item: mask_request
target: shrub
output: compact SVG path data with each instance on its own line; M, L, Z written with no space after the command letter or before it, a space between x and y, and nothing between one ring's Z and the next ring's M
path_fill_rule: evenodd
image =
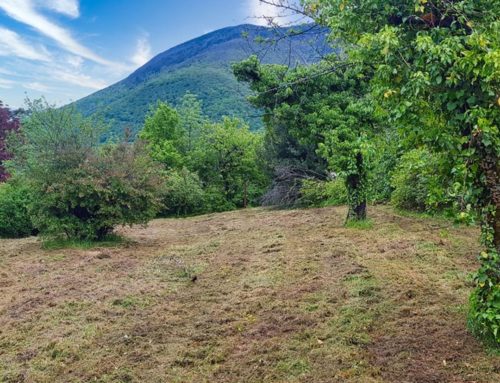
M440 160L439 156L430 152L427 149L421 148L406 152L401 158L392 178L392 185L394 189L391 199L394 206L398 208L409 210L422 211L420 212L435 210L442 208L446 202L446 182L440 171Z
M102 240L118 225L144 224L156 215L161 206L161 193L162 189L161 168L146 154L142 141L132 145L127 143L100 145L101 134L107 128L93 119L85 118L70 108L57 109L40 100L35 102L28 101L29 110L28 117L24 122L22 131L9 142L9 151L15 155L7 165L10 173L28 180L37 196L31 204L30 213L34 226L44 235L58 239L79 240Z
M88 240L101 240L111 233L117 225L145 224L156 216L161 207L161 185L160 170L143 152L140 144L131 145L127 144L109 145L103 147L78 167L68 169L61 173L58 181L45 182L41 180L38 184L40 195L33 204L33 221L42 234L52 237L65 237L69 239Z
M318 206L341 205L347 203L347 192L344 181L342 179L338 179L329 181L322 181L310 179L302 180L302 185L300 191L301 196L299 200L301 205L306 206Z
M482 339L489 345L498 347L500 344L500 286L491 282L491 277L498 273L497 265L500 260L500 254L494 249L481 252L481 259L484 263L476 275L475 279L477 286L473 292L470 299L469 319L468 321L469 327L474 334Z
M34 195L28 185L19 180L11 179L8 183L0 184L0 237L5 238L16 238L27 237L37 233L32 223L29 215L28 208L33 199Z
M184 168L180 170L173 170L168 173L165 188L164 204L165 206L164 214L168 215L172 214L179 215L187 215L199 213L205 210L205 194L201 184L201 182L197 174L190 172L188 169Z

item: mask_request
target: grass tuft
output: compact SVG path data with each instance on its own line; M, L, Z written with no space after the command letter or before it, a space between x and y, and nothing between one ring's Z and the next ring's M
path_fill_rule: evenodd
M368 230L373 229L374 225L372 220L371 219L368 219L364 220L349 220L345 225L346 228L362 230Z
M116 247L124 244L129 241L125 238L116 234L110 234L103 239L94 241L90 240L61 239L51 239L45 240L42 244L42 248L45 250L76 249L90 250L88 249L107 247Z

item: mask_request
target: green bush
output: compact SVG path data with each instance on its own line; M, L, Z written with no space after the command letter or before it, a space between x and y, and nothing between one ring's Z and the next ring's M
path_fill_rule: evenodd
M493 248L482 251L480 256L481 266L474 278L476 287L471 296L470 300L469 319L468 321L469 327L474 334L482 339L488 344L495 347L500 346L500 285L495 283L498 273L498 265L500 262L500 255L496 249Z
M235 204L227 199L225 193L221 188L216 185L212 185L208 184L205 190L205 207L206 207L205 211L210 213L215 212L221 212L234 210L238 208Z
M92 241L105 239L117 225L145 224L154 217L161 208L161 195L163 187L162 170L145 151L145 144L140 141L134 144L122 143L101 145L101 134L106 128L98 121L83 117L70 108L56 108L47 104L44 100L28 101L29 112L19 135L9 142L9 151L14 154L13 159L7 163L9 172L17 177L28 180L36 196L30 205L29 212L34 225L42 235L55 239L80 240Z
M189 215L199 213L205 211L205 194L201 184L201 182L197 174L190 172L188 169L184 168L180 170L173 170L168 173L165 188L165 193L164 200L165 210L162 212L166 215Z
M110 234L117 225L145 224L156 216L161 207L161 185L160 170L137 145L120 144L103 146L99 151L76 168L68 169L61 173L57 181L43 182L38 183L40 197L33 202L32 217L35 225L43 235L51 237L84 240L101 240Z
M370 154L370 165L368 189L368 200L372 203L382 203L390 201L393 190L391 183L392 176L398 161L398 147L399 141L397 135L393 132L384 132L372 139L373 146L373 150Z
M338 179L330 181L323 181L308 179L303 181L300 192L301 196L299 202L300 205L314 207L336 205L342 205L347 203L347 192L344 181L342 179Z
M401 209L419 211L421 212L439 210L446 204L446 183L445 178L440 170L441 166L441 162L439 156L430 152L424 148L420 148L405 153L401 158L396 168L392 177L392 185L394 189L391 199L394 206Z
M34 196L29 186L18 180L11 179L8 183L0 184L0 238L16 238L27 237L37 233L36 232L29 215L28 207L32 201Z

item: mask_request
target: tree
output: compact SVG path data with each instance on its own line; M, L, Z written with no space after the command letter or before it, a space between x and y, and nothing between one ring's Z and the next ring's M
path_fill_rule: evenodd
M12 132L16 132L20 129L20 124L19 120L13 111L11 110L0 101L0 182L4 182L9 176L5 169L4 164L5 161L10 159L11 155L8 151L6 146L6 142L8 135Z
M202 103L197 96L189 92L187 92L182 98L177 108L180 126L183 132L184 138L184 154L190 151L194 148L195 143L199 136L203 127L208 122L202 111Z
M295 157L320 174L325 160L329 163L330 169L342 176L345 181L348 192L349 208L347 220L361 220L366 218L366 207L368 184L368 170L367 157L369 146L368 136L372 133L377 122L370 98L366 96L367 90L366 74L361 73L358 68L346 68L346 63L334 58L339 66L339 70L332 70L332 64L327 62L314 66L291 69L274 65L261 65L255 56L234 66L234 71L239 80L249 82L255 94L251 99L254 105L265 109L268 137L275 137L277 132L283 138L280 142L293 141L297 144L284 150L292 151ZM276 156L282 156L287 151L278 151Z
M500 103L499 99L500 77L500 0L493 0L306 0L304 10L317 21L330 27L334 41L341 43L351 59L375 68L371 91L384 105L394 123L401 127L405 136L415 143L423 143L450 158L450 172L461 178L464 200L479 213L482 230L482 241L486 249L481 254L481 267L476 276L477 287L472 297L471 322L474 331L500 344L500 122Z
M261 143L261 137L254 133L250 132L249 127L237 119L225 118L221 123L209 124L204 127L192 156L193 162L193 170L197 171L206 188L221 194L227 205L224 209L239 207L245 207L260 194L267 181L261 171L258 153Z
M147 142L151 154L154 159L162 163L168 168L177 168L182 167L183 157L182 153L185 145L185 138L178 112L172 107L166 103L162 102L158 102L156 106L151 108L149 113L146 118L143 130L140 132L139 137Z

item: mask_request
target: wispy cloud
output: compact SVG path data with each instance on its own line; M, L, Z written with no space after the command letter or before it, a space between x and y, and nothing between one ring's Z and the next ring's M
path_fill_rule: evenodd
M144 65L148 61L149 61L152 55L151 52L151 47L148 39L148 35L145 34L137 40L136 50L131 60L136 66L140 66Z
M69 52L100 64L110 66L115 66L116 64L101 57L74 39L70 32L49 20L37 11L35 5L32 0L0 0L0 9L2 9L12 18L33 28L42 34L54 40L64 49ZM56 1L59 5L59 9L62 9L61 3L67 3L63 1Z
M65 60L71 67L76 68L81 68L82 65L84 61L85 60L81 57L80 56L68 55Z
M17 33L2 27L0 27L0 55L9 56L14 56L30 60L45 61L50 61L51 59L49 54L43 46L36 47L21 38Z
M14 82L13 81L1 78L0 79L0 88L5 89L11 89L14 84Z
M46 8L73 18L77 18L80 14L79 7L79 0L37 0L37 4L38 6Z
M96 90L100 90L109 85L109 84L104 81L100 80L88 75L82 73L78 73L70 72L66 71L60 68L53 74L53 80L60 81L78 86L84 88Z
M47 86L38 82L29 82L31 83L24 84L23 87L27 89L37 91L43 93L50 93L51 89Z

